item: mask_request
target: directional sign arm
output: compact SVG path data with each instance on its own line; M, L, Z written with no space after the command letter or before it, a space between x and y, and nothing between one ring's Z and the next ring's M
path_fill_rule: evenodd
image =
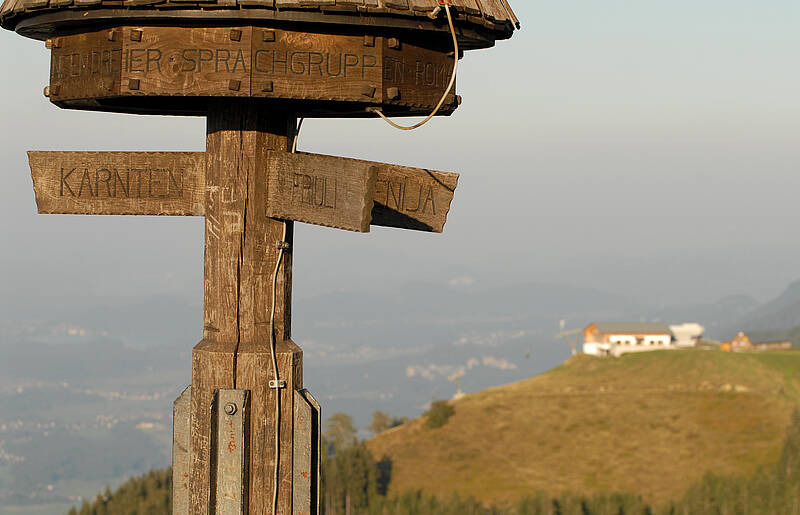
M297 154L282 152L269 152L266 160L269 176L269 190L267 204L267 216L364 233L369 232L378 173L378 168L373 164L345 158L312 154Z
M373 225L439 233L443 231L458 182L459 174L427 170L394 165L381 164L379 168L372 218Z
M139 215L203 216L205 211L205 200L204 153L172 152L44 152L32 151L28 153L39 214Z

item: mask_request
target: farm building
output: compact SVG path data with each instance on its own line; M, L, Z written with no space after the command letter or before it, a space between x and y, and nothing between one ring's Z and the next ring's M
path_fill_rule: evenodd
M757 351L757 352L791 350L793 346L791 341L776 341L754 342L743 332L739 332L731 341L722 342L719 349L724 352L734 352Z
M679 348L683 348L696 347L699 343L703 335L705 330L702 325L695 323L685 323L680 325L671 325L670 327L673 337L673 343Z
M592 323L583 331L584 339L583 352L587 354L598 356L618 356L628 353L677 348L673 341L673 334L669 325L664 323L637 322L639 323Z

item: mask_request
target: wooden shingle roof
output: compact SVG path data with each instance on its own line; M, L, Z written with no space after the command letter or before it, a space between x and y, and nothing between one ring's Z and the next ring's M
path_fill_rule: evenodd
M443 15L433 17L440 0L4 0L0 12L0 26L33 38L42 39L57 34L65 27L110 24L181 23L221 23L316 24L349 26L362 25L371 27L446 32L447 24L442 22ZM519 23L507 0L452 0L455 21L465 48L478 48L490 46L497 40L509 38Z

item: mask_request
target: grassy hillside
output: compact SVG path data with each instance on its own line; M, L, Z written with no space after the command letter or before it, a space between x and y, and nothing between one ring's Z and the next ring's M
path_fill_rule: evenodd
M453 403L455 414L444 427L429 430L421 419L379 435L367 444L377 459L387 454L393 461L390 495L413 489L444 496L454 491L486 501L511 501L540 490L553 494L570 491L584 493L616 491L639 493L655 504L678 498L709 469L722 474L752 474L760 465L776 462L793 407L800 403L800 353L738 354L692 350L652 352L607 360L578 355L556 369L526 381L477 393Z

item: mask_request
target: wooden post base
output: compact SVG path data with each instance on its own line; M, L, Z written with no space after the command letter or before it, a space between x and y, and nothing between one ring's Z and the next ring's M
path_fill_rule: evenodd
M175 470L184 471L184 460L188 460L189 472L175 482L175 510L183 510L188 503L189 511L174 511L174 515L184 515L198 513L223 515L272 514L276 432L276 416L279 416L279 453L277 514L313 513L318 476L319 407L302 388L302 350L291 341L278 342L276 355L279 375L285 385L277 389L272 386L272 360L269 346L262 344L240 344L235 355L230 350L232 346L203 340L193 350L193 384L186 399L186 393L176 401L175 418L176 431L173 464ZM213 505L220 505L221 494L212 471L221 453L234 451L214 443L212 418L224 407L214 405L216 391L233 389L248 393L247 424L244 437L245 453L244 468L241 472L243 499L240 511L220 513ZM181 453L184 437L177 428L185 426L182 416L190 419L191 441L189 453ZM190 407L190 413L180 414L180 404ZM294 485L294 477L303 478L301 484ZM278 412L276 412L276 390L279 396Z
M239 348L236 375L238 388L250 391L251 403L249 437L250 450L249 479L250 514L272 515L272 504L273 500L276 429L276 391L278 391L280 420L278 437L280 444L278 487L278 514L292 515L292 497L294 422L294 392L303 388L302 350L291 341L284 341L277 344L277 360L279 376L287 384L279 389L271 388L269 382L273 378L271 356L269 346L260 344L242 344Z

